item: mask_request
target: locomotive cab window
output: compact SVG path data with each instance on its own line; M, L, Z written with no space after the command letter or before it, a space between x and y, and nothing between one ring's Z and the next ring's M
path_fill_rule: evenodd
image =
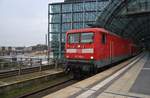
M81 43L93 43L94 37L94 33L90 32L86 33L81 33Z
M106 42L106 34L103 33L102 36L102 44L105 44Z
M76 43L93 43L94 41L94 33L90 32L83 32L81 33L76 33L68 34L68 43L73 43L71 44Z
M68 37L68 43L79 43L80 41L80 34L78 33L74 33L76 34L69 34Z

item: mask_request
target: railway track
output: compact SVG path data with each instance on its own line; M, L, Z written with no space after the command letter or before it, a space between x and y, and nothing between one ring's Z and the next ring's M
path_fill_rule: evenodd
M41 66L41 69L40 66L32 67L19 69L9 70L11 71L0 72L0 79L9 77L14 76L26 74L35 72L42 71L53 68L50 66L54 66L52 65L44 65L46 66Z
M64 81L50 86L48 86L39 90L31 92L32 93L25 94L21 96L17 97L20 98L40 98L46 95L57 91L63 88L71 85L78 82L78 80L75 80L72 78L68 79L64 79Z

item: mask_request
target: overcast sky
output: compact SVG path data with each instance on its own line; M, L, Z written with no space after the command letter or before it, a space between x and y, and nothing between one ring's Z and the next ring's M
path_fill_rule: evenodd
M48 20L47 18L48 14L48 3L55 2L61 2L64 0L0 0L0 46L29 46L37 44L41 44L45 43L45 34L47 34L47 30Z

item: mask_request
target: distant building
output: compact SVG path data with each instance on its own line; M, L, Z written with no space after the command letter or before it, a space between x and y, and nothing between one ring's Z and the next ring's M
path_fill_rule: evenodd
M0 55L10 55L12 53L16 51L15 47L0 47Z
M32 51L42 51L47 50L47 45L37 44L39 45L33 46L32 47Z
M54 54L54 58L63 58L65 50L64 49L66 38L66 36L65 35L67 30L74 29L85 28L90 26L87 25L92 24L94 24L97 18L97 16L99 16L105 8L110 2L112 0L65 0L65 2L59 3L53 3L49 4L49 24L49 33L51 37L50 38L51 43L49 44L51 45L50 47Z
M14 47L12 47L12 51L15 51L17 49Z
M19 54L24 54L24 48L26 47L16 47L16 53Z
M24 50L24 52L32 52L32 47L26 47L22 50Z
M15 55L19 54L30 53L39 51L43 51L47 52L47 45L38 44L38 45L27 47L0 47L0 54L1 56L6 55Z

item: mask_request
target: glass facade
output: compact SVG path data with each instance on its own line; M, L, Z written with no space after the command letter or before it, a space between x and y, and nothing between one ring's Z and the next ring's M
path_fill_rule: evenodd
M99 16L106 6L109 4L110 0L90 0L92 1L86 0L82 0L84 1L73 2L69 2L57 3L49 4L49 31L48 29L50 36L50 40L49 38L50 44L50 48L54 55L52 56L55 58L63 58L64 48L65 43L66 39L65 35L66 31L72 29L76 29L88 27L88 24L92 24L95 23L97 16Z

